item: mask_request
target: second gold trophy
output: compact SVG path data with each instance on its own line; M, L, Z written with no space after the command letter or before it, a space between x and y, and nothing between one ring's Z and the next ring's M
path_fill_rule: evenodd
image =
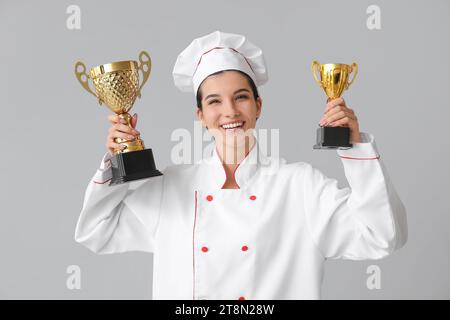
M359 68L355 62L351 65L333 63L321 64L317 61L313 61L312 66L312 71L316 81L325 92L328 98L327 101L338 98L342 95L343 91L348 89L355 79ZM352 144L350 142L350 131L349 127L342 126L334 127L329 127L325 126L317 129L317 139L316 143L313 147L313 149L347 149L352 148ZM350 74L353 73L352 79L350 81ZM319 73L320 79L316 75L317 71Z
M141 89L148 79L151 71L151 58L147 52L143 51L139 55L139 63L133 60L116 62L105 64L92 68L88 75L84 63L78 61L75 65L75 73L76 77L82 86L90 93L97 97L100 104L104 104L121 118L127 122L127 125L131 127L131 115L128 113L132 107L137 97L141 97ZM151 149L146 149L142 140L138 137L130 140L118 138L114 139L116 143L125 145L125 149L121 150L115 150L112 160L112 178L109 185L116 185L129 181L163 175L160 171L156 169L153 154ZM91 79L95 88L95 94L89 87L89 79ZM142 80L139 82L139 71L142 71Z

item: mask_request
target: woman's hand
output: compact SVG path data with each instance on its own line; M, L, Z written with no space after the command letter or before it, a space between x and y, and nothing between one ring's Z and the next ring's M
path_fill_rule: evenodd
M107 117L109 121L112 125L108 131L107 141L106 143L106 147L111 154L114 154L114 150L123 150L125 147L125 145L116 143L113 138L119 138L127 140L132 140L140 135L139 131L135 130L137 122L137 114L134 114L131 120L131 124L133 128L131 128L127 125L125 120L120 118L117 114L112 114Z
M337 98L332 100L328 101L324 114L320 122L320 126L329 126L334 127L339 126L350 127L350 143L360 143L360 136L359 125L358 120L353 110L347 107L343 98Z

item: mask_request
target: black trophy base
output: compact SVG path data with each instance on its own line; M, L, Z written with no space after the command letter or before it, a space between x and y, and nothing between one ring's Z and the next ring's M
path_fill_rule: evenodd
M317 129L317 140L316 145L313 146L313 149L348 149L352 148L352 144L349 143L350 139L350 128L346 127L321 127Z
M113 156L111 160L112 168L112 178L109 185L115 185L131 181L163 175L162 173L156 169L153 154L151 149L147 149L143 150L117 154Z

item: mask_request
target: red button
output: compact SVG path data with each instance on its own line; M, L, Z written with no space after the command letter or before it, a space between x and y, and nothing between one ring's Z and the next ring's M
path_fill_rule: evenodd
M253 196L250 196L250 200L256 200L256 196L255 195L251 195Z
M209 249L207 247L203 247L200 249L204 252L208 252Z
M212 201L213 200L213 196L211 195L209 195L205 198L209 201Z
M245 300L245 297L241 296L240 298L239 296L239 300Z
M247 251L248 250L248 246L244 246L240 249L243 251Z

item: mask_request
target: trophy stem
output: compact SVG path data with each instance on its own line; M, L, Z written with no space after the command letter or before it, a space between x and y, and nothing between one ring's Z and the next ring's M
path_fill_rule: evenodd
M119 138L114 138L114 141L119 144L122 144L126 146L126 148L122 150L120 149L114 151L115 155L119 154L131 152L136 151L141 151L145 149L144 142L139 138L141 137L137 137L131 140L130 140ZM119 117L127 122L128 127L133 128L131 121L132 117L128 112L123 112L125 113L118 114Z
M132 116L127 112L123 112L125 113L118 114L119 118L120 118L126 121L128 126L131 128L132 128L132 124L131 122Z

